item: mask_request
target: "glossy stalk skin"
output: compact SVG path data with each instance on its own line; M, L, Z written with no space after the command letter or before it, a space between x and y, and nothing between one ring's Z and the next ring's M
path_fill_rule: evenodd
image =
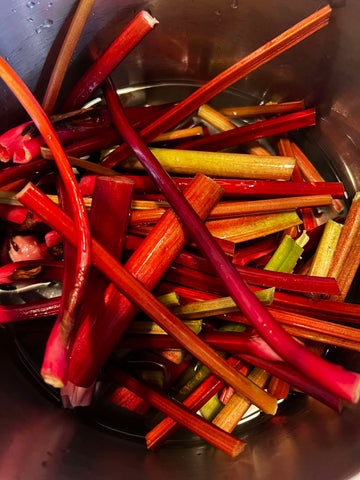
M344 188L341 182L311 182L271 181L215 178L214 181L220 185L224 190L224 197L257 198L269 198L298 196L329 195L333 197L344 198ZM155 183L146 175L132 175L126 174L127 177L135 181L135 193L155 193L160 191ZM80 188L83 184L83 195L91 195L92 193L94 179L90 174L80 181ZM193 178L185 177L172 177L173 181L182 192L191 182Z
M277 103L272 103L261 105L238 107L226 107L219 110L221 114L231 117L235 117L246 118L257 117L287 113L304 109L304 103L303 99L298 101Z
M330 392L324 389L311 379L304 376L287 364L282 362L283 363L267 361L251 355L241 355L241 358L255 366L259 367L280 378L302 391L308 394L338 412L340 412L342 408L342 403L341 398Z
M125 237L129 216L130 204L133 191L133 181L120 177L98 177L96 181L90 219L91 230L92 236L96 239L118 259L125 243ZM76 335L77 328L65 342L64 335L61 330L61 320L59 316L48 339L41 369L41 373L46 382L62 388L68 380L69 361ZM91 267L89 272L86 289L88 299L74 314L79 329L87 314L91 314L97 303L101 303L104 293L109 282L105 276ZM69 274L65 278L63 290L71 286L73 275L74 253L72 245L65 241L65 249L67 249L68 257L65 256L65 273L68 261ZM118 208L119 203L123 208ZM67 308L64 304L63 308Z
M222 357L215 353L213 349L203 342L186 327L165 307L138 281L93 238L92 243L92 254L93 264L107 276L126 297L166 330L168 334L174 336L179 342L184 347L217 375L239 392L246 392L246 396L261 409L268 413L275 414L277 407L276 401L261 390L260 391L227 365ZM74 225L71 220L34 186L30 184L17 194L17 198L26 206L36 212L50 226L57 229L60 234L70 242L74 242Z
M141 11L122 31L102 55L91 66L88 70L73 88L62 107L62 111L71 111L80 108L111 72L135 47L154 27L158 22L147 12Z

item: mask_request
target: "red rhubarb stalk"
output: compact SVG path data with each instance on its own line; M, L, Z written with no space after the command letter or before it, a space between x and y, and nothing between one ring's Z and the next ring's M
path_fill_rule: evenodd
M90 96L113 70L156 25L158 21L145 11L141 11L122 31L102 55L93 63L89 69L73 88L63 106L62 111L68 111L75 110L83 105Z

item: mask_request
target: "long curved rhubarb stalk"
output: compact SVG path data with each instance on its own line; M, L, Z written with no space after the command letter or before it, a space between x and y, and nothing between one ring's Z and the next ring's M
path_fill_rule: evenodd
M76 320L73 315L81 301L85 288L86 280L91 261L90 242L90 232L88 219L86 209L73 172L60 143L56 135L55 131L46 115L31 92L6 62L1 57L0 62L0 74L2 78L13 92L30 116L43 137L46 141L53 155L59 171L65 189L68 202L71 207L75 225L76 226L75 245L77 248L77 255L74 281L61 322L63 329L66 334L62 336L62 342L67 346L71 340ZM54 379L55 384L58 379Z
M213 79L208 82L191 95L181 102L168 113L155 122L150 125L140 133L145 142L153 140L156 136L173 127L188 115L220 93L259 67L300 42L325 26L328 22L331 11L330 6L326 6L303 20L230 67ZM131 149L125 144L123 144L103 161L104 166L111 168L129 155Z
M330 391L352 402L357 402L360 395L360 375L353 373L345 373L344 369L332 365L316 356L284 331L249 289L210 233L183 196L141 139L132 128L124 113L115 90L108 81L105 86L105 97L115 124L151 177L157 184L166 198L204 254L210 261L213 267L223 281L230 294L238 306L251 322L258 332L280 356L303 374L311 378Z

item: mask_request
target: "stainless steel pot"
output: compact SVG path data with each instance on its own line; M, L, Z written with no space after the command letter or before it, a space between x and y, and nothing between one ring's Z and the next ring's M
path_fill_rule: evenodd
M0 368L2 383L0 394L0 478L6 480L114 479L128 476L134 479L190 478L225 479L230 478L263 479L284 478L292 480L313 479L354 479L360 471L360 407L348 405L340 416L313 400L300 396L284 404L275 418L261 416L241 427L239 434L249 443L246 451L234 460L193 439L169 445L156 453L147 452L140 438L121 435L99 427L77 412L62 410L45 396L41 388L23 368L11 337L3 329L0 333ZM161 23L113 74L118 87L132 87L126 97L128 102L145 100L156 101L159 90L163 100L183 95L184 91L211 78L235 61L323 5L323 1L210 0L148 1L98 0L86 27L64 86L64 93L88 64L87 46L94 41L100 48L108 45L116 33L142 8L148 9ZM360 144L360 114L358 88L360 83L359 34L360 3L355 0L334 0L330 26L236 84L232 95L244 95L265 101L302 99L318 108L318 125L301 138L304 147L316 159L325 175L342 178L350 197L360 186L359 148ZM72 0L0 0L0 52L41 99L70 15L76 3ZM1 82L0 93L2 111L1 132L25 117L23 112L8 89ZM341 361L351 368L360 371L359 355L341 355ZM172 84L170 89L139 88L134 94L134 87ZM352 300L358 300L358 285L352 290Z

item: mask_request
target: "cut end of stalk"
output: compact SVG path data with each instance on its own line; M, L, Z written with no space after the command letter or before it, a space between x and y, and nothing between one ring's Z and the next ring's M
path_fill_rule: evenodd
M54 387L55 388L63 388L64 386L64 382L56 376L41 372L42 377L46 383Z
M140 13L149 24L152 28L160 22L148 12L144 10Z

